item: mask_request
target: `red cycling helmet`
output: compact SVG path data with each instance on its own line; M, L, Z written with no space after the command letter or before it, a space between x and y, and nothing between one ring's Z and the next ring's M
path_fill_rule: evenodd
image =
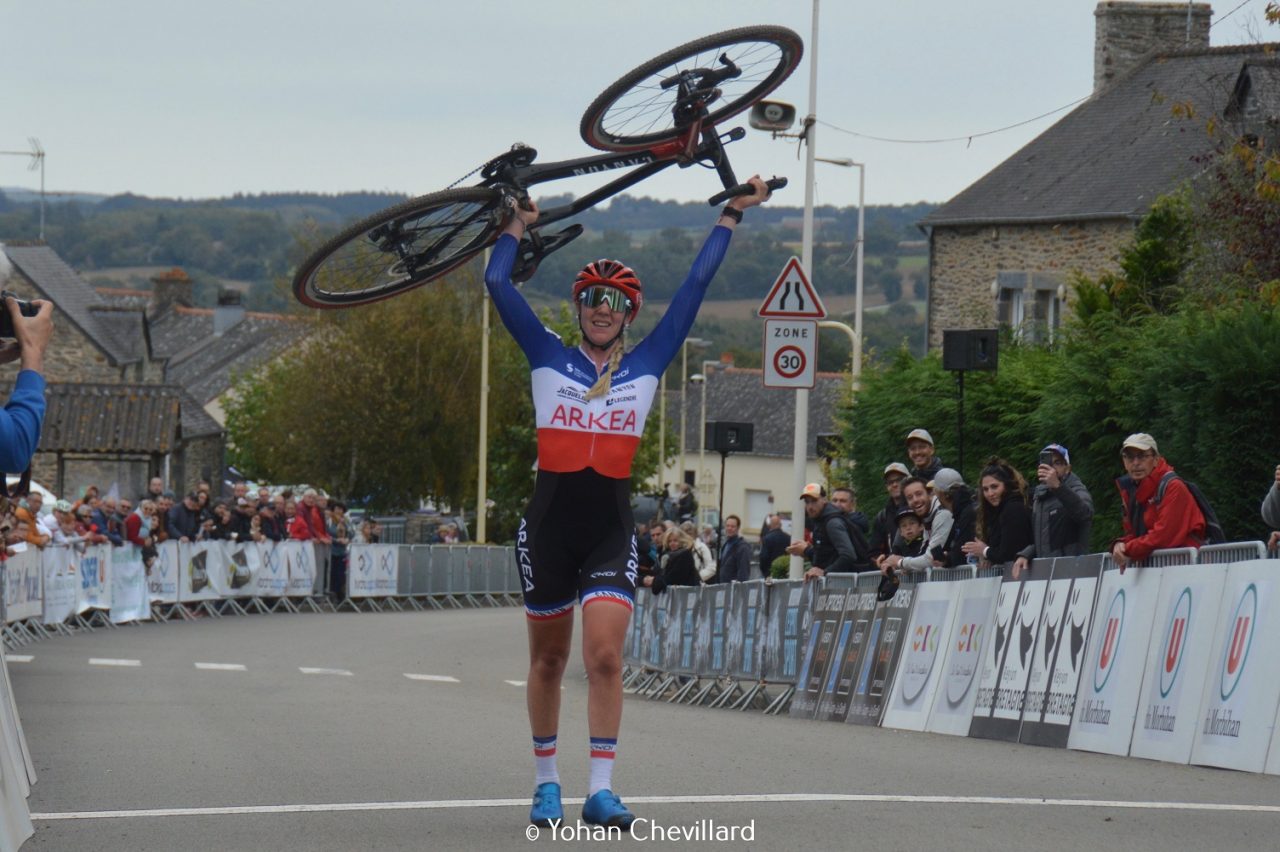
M628 322L633 321L638 314L643 301L641 282L632 269L615 260L600 259L586 265L576 276L572 290L572 298L576 305L583 290L592 286L608 286L622 291L632 303L632 307L627 317Z

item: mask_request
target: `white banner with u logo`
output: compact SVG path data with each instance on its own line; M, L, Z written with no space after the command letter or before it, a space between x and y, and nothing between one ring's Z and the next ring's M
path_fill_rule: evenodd
M1230 564L1224 589L1199 714L1198 726L1191 756L1192 763L1253 771L1263 771L1280 697L1280 665L1274 652L1280 640L1280 602L1277 598L1276 563L1265 559Z
M398 556L399 546L386 544L357 544L350 547L347 574L347 593L350 598L365 597L386 597L395 595L397 591Z
M1143 670L1146 663L1153 622L1164 575L1176 569L1133 568L1122 574L1116 569L1103 574L1076 697L1068 748L1120 755L1128 753L1140 696ZM1197 570L1206 570L1206 566L1195 566Z
M1189 565L1157 569L1162 576L1159 597L1155 607L1138 708L1129 753L1134 756L1183 763L1188 762L1198 724L1198 715L1227 573L1227 565Z

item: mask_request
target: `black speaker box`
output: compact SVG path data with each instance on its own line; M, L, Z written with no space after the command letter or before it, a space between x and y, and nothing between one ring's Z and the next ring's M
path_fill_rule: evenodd
M949 371L996 371L998 362L998 333L996 329L971 329L967 330L943 330L943 368Z
M753 424L743 422L711 421L706 423L704 436L707 450L724 453L737 452L750 452L753 447Z

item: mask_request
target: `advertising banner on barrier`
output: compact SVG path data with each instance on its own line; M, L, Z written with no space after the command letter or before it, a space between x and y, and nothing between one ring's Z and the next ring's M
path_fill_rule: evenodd
M699 587L673 586L667 588L664 595L669 598L667 611L669 620L664 639L664 670L671 674L692 675L694 671L693 662L694 641L696 633Z
M1069 748L1121 755L1128 753L1141 694L1142 670L1147 664L1153 622L1167 568L1134 568L1122 574L1117 570L1108 570L1102 576L1076 699L1068 742Z
M254 580L248 588L252 590L252 597L282 597L286 595L288 583L287 569L281 556L280 545L272 541L256 542L244 544L246 562Z
M946 654L947 639L950 635L961 585L957 582L928 582L916 587L914 608L907 626L905 643L898 667L890 700L882 719L882 726L920 731L925 729L934 701Z
M1000 577L958 580L956 614L948 637L939 686L926 730L933 732L962 736L967 735L971 724L983 662L986 658L987 646L996 631L992 630L999 593L1003 585Z
M1190 763L1259 772L1264 769L1280 696L1280 678L1274 650L1280 645L1280 602L1277 595L1275 560L1253 560L1229 564L1199 714L1199 725L1193 745Z
M251 596L254 577L243 545L227 541L205 542L208 546L204 562L204 569L209 585L219 598L229 598ZM195 546L200 550L201 542Z
M150 619L151 615L146 575L140 550L137 546L127 544L122 547L111 547L111 565L112 603L109 616L113 624Z
M1193 741L1199 726L1199 712L1223 591L1227 578L1227 564L1213 565L1192 565L1145 570L1160 574L1161 581L1151 626L1140 695L1129 753L1134 756L1183 763L1190 761ZM1097 628L1101 627L1104 611L1100 602Z
M76 611L77 592L79 588L78 555L71 547L45 547L41 554L42 569L44 574L44 587L42 599L42 623L48 625L59 624L69 619Z
M846 721L852 724L879 724L906 637L906 627L909 622L915 598L916 586L903 583L897 592L889 601L879 604L858 665L858 674L847 714Z
M1081 674L1086 658L1086 647L1102 563L1102 555L1054 558L1051 578L1039 624L1019 738L1022 743L1061 748L1067 745Z
M700 595L694 653L694 672L701 677L714 677L724 674L726 666L725 647L726 625L732 591L739 583L704 586L700 591Z
M1020 580L1013 580L1010 567L1006 566L1003 571L992 640L986 652L970 736L1016 741L1021 725L1021 718L1035 645L1036 632L1049 582L1047 572L1032 572L1040 575L1031 580L1025 572Z
M738 679L759 679L761 675L763 640L766 621L766 600L768 588L761 579L735 585L731 600L726 636L726 654L729 666L728 675Z
M287 593L289 597L309 597L314 594L317 575L315 548L309 542L297 541L285 541L277 545L288 578Z
M662 669L665 661L666 634L670 619L669 610L671 598L668 594L650 595L647 616L647 625L641 638L641 659L648 668Z
M846 721L859 668L875 616L878 604L874 589L857 590L855 586L849 593L845 614L824 689L817 712L817 718L829 721Z
M179 542L170 540L156 544L157 555L148 573L148 588L149 598L152 603L172 604L178 602L180 569Z
M33 828L26 799L30 792L30 783L34 783L34 772L28 768L29 755L24 742L7 672L7 664L0 660L0 849L17 850L33 832Z
M834 654L841 623L845 620L846 603L854 594L853 590L824 588L817 596L809 631L805 640L800 670L795 685L795 694L790 704L789 715L793 718L815 719L819 700L826 683L826 677Z
M92 609L111 609L111 587L109 578L111 561L111 548L107 545L93 545L87 547L79 558L79 574L80 580L77 598L76 612L82 614Z
M769 593L763 668L764 681L795 685L800 664L804 638L808 635L818 584L796 580L773 583Z
M382 597L394 596L397 590L398 554L398 546L389 544L368 544L364 545L353 545L350 550L347 575L347 596L353 598Z
M42 611L41 595L42 577L42 564L39 550L33 546L28 546L22 551L9 557L3 564L5 575L5 618L7 623L30 618L39 618Z
M215 600L219 598L218 590L213 584L211 572L216 573L223 570L220 564L223 554L218 542L179 543L179 557L182 568L180 578L180 600L184 602Z
M629 625L623 653L624 663L631 666L639 665L643 662L642 653L642 638L646 628L649 624L648 609L654 597L648 588L641 586L636 589L631 618Z

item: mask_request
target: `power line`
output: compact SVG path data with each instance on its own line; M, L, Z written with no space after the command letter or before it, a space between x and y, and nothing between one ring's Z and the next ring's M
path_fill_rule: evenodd
M898 144L935 144L957 142L961 141L971 143L974 139L1009 131L1040 120L1075 106L1087 100L1089 96L1085 96L1062 106L1028 119L1000 128L955 137L931 139L907 139L883 137L851 130L820 120L816 122L835 131L867 140Z
M1222 15L1216 20L1210 23L1210 29L1228 18L1236 12L1253 1L1254 0L1244 0L1230 11Z

